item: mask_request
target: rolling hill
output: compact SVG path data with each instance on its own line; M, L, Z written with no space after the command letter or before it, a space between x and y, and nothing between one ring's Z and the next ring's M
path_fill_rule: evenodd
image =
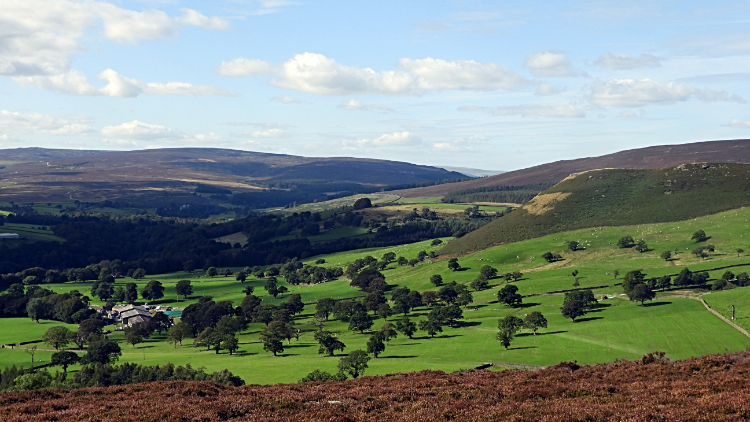
M191 195L200 184L220 189L216 193L258 192L265 188L289 191L306 187L305 193L333 193L385 186L430 183L447 179L466 179L465 175L440 168L393 161L342 157L317 158L221 149L195 148L158 149L134 151L82 151L33 148L0 150L0 185L5 200L18 202L29 201L43 202L74 199L85 201L100 201L126 197L150 195Z
M534 238L564 231L592 227L629 225L683 220L750 205L750 164L688 164L675 167L649 170L608 169L583 172L569 177L551 188L544 191L514 212L460 238L450 242L441 250L441 254L461 254L486 248L490 246Z
M451 192L494 186L520 186L559 182L572 174L590 170L608 168L651 169L689 163L701 162L750 163L750 140L728 140L657 146L628 150L602 156L569 160L563 160L483 178L461 182L396 191L392 192L405 197L441 197ZM501 160L498 165L503 165Z

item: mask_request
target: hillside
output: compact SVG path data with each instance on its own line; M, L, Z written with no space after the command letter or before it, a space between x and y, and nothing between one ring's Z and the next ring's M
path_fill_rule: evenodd
M441 197L450 192L493 186L519 186L546 183L557 183L572 174L596 169L609 168L651 169L689 163L701 162L750 163L750 139L701 142L673 145L656 146L623 151L602 156L570 160L563 160L483 178L462 182L396 191L392 193L407 197ZM500 160L498 165L506 165Z
M740 164L690 164L675 167L651 170L608 169L585 172L569 177L553 187L544 191L516 211L458 239L453 240L441 250L441 254L461 254L486 248L490 246L534 238L553 233L590 227L613 226L678 221L750 205L750 165Z
M79 390L30 391L0 394L0 418L6 421L95 421L106 420L129 421L159 420L244 421L406 421L451 420L493 421L498 420L537 421L582 420L735 421L746 420L750 414L750 382L747 377L750 366L750 352L742 352L671 362L648 356L640 360L582 367L569 363L538 371L467 371L451 374L427 371L355 379L350 381L262 386L225 387L218 384L176 381Z
M286 192L300 190L305 194L333 193L391 185L431 183L447 179L466 179L464 175L439 168L394 161L341 157L319 158L208 148L184 148L131 151L80 151L33 148L0 150L0 183L5 201L26 202L50 202L73 199L84 201L99 201L152 195L192 195L198 185L212 186L217 193L258 192L263 188L282 189ZM294 195L286 194L288 202L297 201Z

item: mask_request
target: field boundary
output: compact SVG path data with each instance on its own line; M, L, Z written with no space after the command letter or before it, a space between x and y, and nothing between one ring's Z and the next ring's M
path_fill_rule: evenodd
M705 306L705 308L718 317L728 324L736 329L745 335L750 339L750 333L744 329L740 327L716 311L711 308L705 301L702 297L698 297L694 299L701 301L700 302Z

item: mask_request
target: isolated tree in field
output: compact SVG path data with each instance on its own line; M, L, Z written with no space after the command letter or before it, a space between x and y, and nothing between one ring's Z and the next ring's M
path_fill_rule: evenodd
M697 242L703 242L708 240L709 238L703 229L697 231L692 235L691 240L695 240Z
M383 261L387 264L394 261L396 258L396 254L393 252L388 252L383 255L382 260Z
M532 330L533 334L536 335L538 328L547 328L547 321L541 312L535 311L526 315L523 322L523 326L524 328Z
M417 327L415 323L411 321L408 317L404 317L396 322L396 330L397 330L411 339L413 335L417 330Z
M345 344L338 339L335 334L327 330L322 330L315 333L314 338L320 345L318 352L320 354L326 353L328 357L333 357L336 350L343 351L345 348Z
M244 271L239 271L236 275L236 280L242 282L240 283L244 283L246 281L247 277L247 273Z
M623 237L622 237L618 240L617 244L618 248L630 248L634 246L635 246L635 242L632 236L628 235Z
M617 279L618 275L619 277L620 271L619 269L615 269L613 273L614 278Z
M630 271L624 276L623 281L623 288L625 293L629 294L632 289L635 285L645 283L645 274L639 269Z
M553 262L555 261L554 256L551 252L544 252L546 253L542 254L542 258L549 263Z
M507 351L515 335L521 328L523 325L523 320L514 316L510 315L498 320L498 327L499 331L496 337L501 343Z
M42 319L48 316L49 304L42 298L32 298L27 304L26 309L28 316L34 321L38 324L40 319Z
M672 257L672 255L671 251L665 251L660 254L661 259L663 259L666 261L670 261Z
M373 320L371 316L366 312L359 311L352 315L349 322L349 330L358 331L362 334L364 333L364 330L369 330L373 324Z
M519 280L523 277L523 273L522 273L518 271L513 271L515 272L510 273L511 276L514 281L518 281Z
M576 299L566 300L561 308L562 315L567 318L570 318L574 323L576 318L585 315L585 305L583 301Z
M375 358L378 358L378 355L385 351L385 335L381 332L375 332L370 338L367 343L367 352L373 354Z
M228 268L225 268L220 271L220 274L226 277L229 277L227 276L232 275L232 271Z
M577 251L580 245L579 242L575 241L570 241L568 244L568 249L570 249L572 251Z
M316 314L320 314L324 316L327 322L329 316L333 310L336 303L335 300L328 298L319 299L316 305Z
M136 279L141 279L145 278L146 274L146 273L145 269L141 268L139 268L135 270L132 275L131 278Z
M425 331L432 339L438 332L442 332L442 324L438 321L434 319L428 319L419 322L418 326L420 331Z
M277 279L273 276L270 276L266 281L264 288L267 292L269 294L275 298L279 295L279 288Z
M130 304L133 304L138 298L137 287L136 283L126 283L126 285L124 301Z
M435 274L430 277L430 281L433 285L438 286L442 285L443 284L443 280L441 275Z
M503 346L504 346L505 350L508 350L509 346L510 346L513 339L513 334L507 331L502 331L502 330L498 332L496 337L498 341L500 341Z
M67 345L74 341L75 335L73 332L66 327L60 326L55 326L47 330L42 337L43 341L48 344L56 350L65 349Z
M460 269L460 266L457 258L451 258L448 262L448 268L454 271L456 271Z
M87 353L82 360L82 363L89 363L112 364L119 359L122 353L119 345L111 340L106 339L93 342L87 347Z
M342 357L338 364L338 368L340 372L348 374L353 378L357 378L364 373L364 372L368 367L368 363L371 358L369 357L367 352L363 350L356 350L348 354L348 356Z
M386 342L386 344L389 344L390 339L395 338L399 335L398 334L396 330L395 325L389 322L385 322L379 331L384 335L384 339Z
M522 296L518 292L518 287L514 285L507 285L501 289L497 292L498 301L507 305L507 306L514 307L522 303Z
M188 299L186 298L193 293L193 287L190 280L179 280L175 287L177 295L182 295L184 299Z
M436 246L441 244L444 242L440 239L433 239L431 243L431 246Z
M181 347L182 345L182 340L190 336L190 329L184 322L179 322L170 328L167 334L167 340L169 343L173 343L176 349L178 342Z
M655 293L645 284L641 283L634 286L631 291L628 295L630 300L636 302L640 302L642 307L645 300L651 300L655 297Z
M485 279L481 277L474 280L470 283L470 287L476 291L481 291L487 289L489 286L489 282Z
M243 293L247 296L248 295L252 295L254 292L254 286L250 285L248 285L243 288L242 293Z
M489 265L485 265L481 267L480 272L480 276L487 280L491 279L497 276L498 271L494 268Z
M635 249L636 250L641 253L647 252L649 249L647 244L644 239L640 239L636 244Z
M67 367L76 363L80 361L80 357L76 353L69 351L61 351L52 354L50 362L52 366L62 366L65 375L67 372Z
M160 282L155 280L150 280L146 285L141 292L141 296L146 300L150 301L159 299L164 297L164 287Z
M225 334L222 339L220 346L221 350L227 350L231 356L233 352L239 349L239 341L234 335L230 334Z
M218 272L216 268L217 267L211 266L206 270L205 276L210 277L214 277L218 275Z
M148 326L148 322L141 322L135 324L130 327L125 329L125 337L126 341L134 347L141 342L150 335L151 331Z
M745 252L744 249L740 248L737 248L736 250L738 258L739 257L741 256L739 255Z

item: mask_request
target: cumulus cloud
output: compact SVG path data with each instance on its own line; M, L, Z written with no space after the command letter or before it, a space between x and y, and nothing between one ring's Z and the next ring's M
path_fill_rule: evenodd
M421 138L410 132L405 131L403 132L396 132L382 135L373 139L360 139L354 142L359 146L411 146L421 144Z
M284 6L288 6L298 4L287 0L257 0L258 8L250 13L253 15L265 15L275 13L280 11Z
M725 126L737 128L750 129L750 121L746 121L738 119L733 119Z
M289 96L284 96L274 97L270 100L284 104L302 104L306 102Z
M573 68L569 61L564 54L548 51L545 51L537 53L529 54L525 63L535 77L569 77L586 76L587 74L582 70Z
M182 9L182 16L172 17L158 10L133 11L102 1L46 0L7 0L0 3L0 74L10 76L46 75L64 73L69 69L70 55L84 51L80 41L87 29L100 23L103 37L111 41L121 43L136 43L142 40L153 40L174 35L181 25L190 25L213 29L229 29L230 25L224 20L214 17L209 18L199 12L189 9Z
M593 85L588 99L594 104L605 107L639 107L652 104L672 104L685 101L694 98L705 102L722 101L746 103L744 99L736 95L730 95L725 91L716 91L708 89L701 89L674 82L662 83L649 79L620 79L607 82L598 82Z
M85 74L76 70L71 70L64 73L53 75L19 76L12 79L22 86L33 86L74 95L104 96L117 97L135 97L142 94L159 95L204 96L231 96L235 94L214 86L198 85L182 82L145 82L123 76L111 69L106 69L99 74L99 79L107 83L103 86L99 87L91 84Z
M614 54L606 52L594 62L599 66L615 70L659 67L661 66L660 59L653 55L647 54L642 54L638 57L617 53L619 54Z
M509 116L532 117L574 118L582 118L586 116L585 110L571 105L538 105L530 104L528 105L506 106L490 107L468 106L462 106L457 109L460 111L488 111L495 116Z
M532 84L527 79L501 65L464 60L450 62L443 60L430 58L420 59L400 59L398 70L376 71L372 69L344 65L321 54L307 52L297 55L278 66L263 61L240 58L222 63L214 70L222 76L245 76L262 74L272 76L271 84L281 88L322 95L382 94L387 95L412 94L417 95L428 91L451 90L465 90L486 91L519 89Z
M535 93L535 95L540 96L548 96L557 94L561 92L561 89L558 88L552 85L545 83L540 83L537 87L537 89Z
M131 140L146 140L169 139L179 139L184 137L184 135L164 126L145 123L137 120L112 126L106 126L101 129L102 135L109 138L115 138Z
M78 117L73 119L37 113L26 113L14 112L6 110L0 110L0 130L6 134L13 133L43 134L52 135L81 135L94 132L85 122L86 119Z
M276 128L272 128L267 130L255 131L248 133L232 134L236 136L256 138L287 138L292 136L280 129Z
M453 140L449 142L442 142L434 143L432 147L435 151L456 152L460 152L475 151L476 144L486 141L487 137L480 135L473 135L465 138Z
M344 109L350 110L369 111L374 111L393 112L396 111L384 105L380 104L364 104L360 101L355 99L350 99L342 102L338 107Z

